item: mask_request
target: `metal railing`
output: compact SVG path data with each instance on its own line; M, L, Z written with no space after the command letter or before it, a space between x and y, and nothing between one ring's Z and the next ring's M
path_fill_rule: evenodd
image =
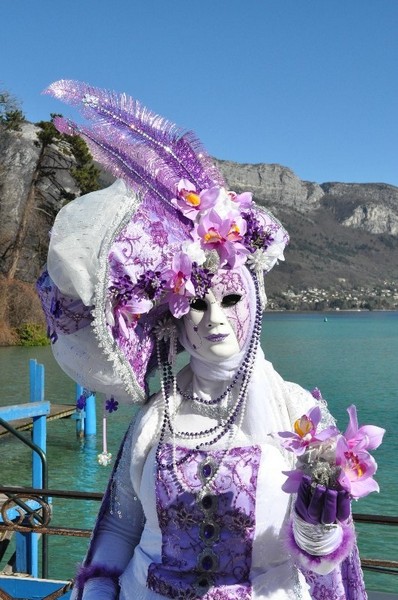
M48 467L46 454L39 446L25 437L5 420L0 417L0 425L22 442L23 444L28 446L32 451L38 455L41 463L41 478L43 489L36 490L37 494L35 500L41 505L41 509L37 510L30 507L21 499L14 498L15 505L25 513L21 512L17 523L21 524L28 517L31 521L32 528L28 528L23 531L39 533L35 528L35 522L43 522L43 517L40 512L42 508L44 513L44 505L49 507L48 502L48 495L44 493L44 489L48 484ZM48 574L48 545L46 536L44 536L42 542L42 577L46 578ZM9 505L11 498L6 494L9 500L4 503L1 512L4 524L6 521L10 522L7 515L10 506L3 511L3 507ZM40 501L36 499L42 496Z
M101 501L104 494L100 493L46 489L38 489L26 487L8 487L0 486L0 493L5 494L8 499L1 508L1 514L3 521L0 525L0 531L36 532L44 535L58 535L78 537L90 537L92 530L70 527L59 527L51 526L52 509L47 501L48 497L75 500L82 500ZM398 561L381 559L361 558L361 562L363 569L391 575L398 575ZM353 517L356 523L361 523L394 526L398 526L398 517L354 513ZM17 506L19 510L25 511L17 522L9 519L6 514L12 506ZM34 501L39 505L39 509L34 509L27 505L28 500ZM45 546L43 550L47 564L47 547Z
M53 512L52 505L48 502L48 498L59 498L73 500L83 500L102 501L103 493L57 490L41 488L6 486L0 486L0 491L7 499L3 502L0 512L3 521L0 525L0 532L35 533L42 535L42 562L45 567L45 575L43 570L43 579L47 578L48 564L48 535L58 535L85 538L89 538L92 530L79 528L50 526ZM55 600L62 597L72 589L74 582L72 578L62 587L45 596L42 600ZM0 600L14 600L14 598L4 590L0 589ZM19 515L16 519L15 512Z
M78 537L90 537L91 530L69 527L57 527L49 525L52 517L52 506L47 502L46 497L56 498L101 501L103 495L102 493L70 491L47 489L38 489L26 487L18 487L12 486L8 487L0 486L0 494L7 496L8 500L3 503L0 513L3 521L0 525L0 531L34 532L44 535L60 535ZM8 517L7 514L14 506L21 510L25 511L17 521ZM29 500L37 503L41 506L38 509L32 508L25 503ZM26 524L28 521L30 525Z
M398 561L396 561L381 559L361 558L361 564L363 569L365 570L392 575L398 575ZM353 518L356 523L370 524L377 525L398 526L398 517L389 516L354 513Z

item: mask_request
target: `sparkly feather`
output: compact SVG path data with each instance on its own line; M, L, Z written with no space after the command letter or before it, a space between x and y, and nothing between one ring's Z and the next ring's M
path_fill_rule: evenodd
M133 154L137 154L137 149L131 150L128 156L120 149L115 149L102 134L93 135L93 130L77 125L73 122L60 117L55 117L53 122L58 131L67 135L78 135L84 138L94 158L99 162L110 172L117 178L123 178L135 191L143 196L149 193L153 197L157 197L169 205L170 191L163 183L154 176L150 176L147 169L148 165L142 166L140 163L140 157Z
M61 80L53 84L44 92L79 108L85 117L94 123L90 129L84 127L84 134L95 156L99 158L98 152L94 151L93 146L99 144L102 163L107 153L106 166L116 174L123 164L128 166L130 172L136 171L140 173L141 182L135 185L143 186L147 183L154 188L159 185L163 188L161 195L170 199L175 196L177 184L182 178L189 179L200 190L216 185L225 186L223 178L192 132L183 132L172 123L152 112L130 97L99 89L80 82L68 80ZM145 182L141 176L144 169L148 171ZM83 130L72 123L71 128ZM165 194L165 188L170 192Z

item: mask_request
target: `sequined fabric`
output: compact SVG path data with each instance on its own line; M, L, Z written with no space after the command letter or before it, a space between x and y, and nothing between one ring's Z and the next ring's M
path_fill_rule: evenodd
M258 447L233 448L227 451L189 451L189 458L180 465L178 482L173 471L164 467L172 462L172 447L166 443L162 448L156 483L157 509L162 537L162 562L150 564L147 582L149 589L169 598L216 600L248 600L251 596L250 573L252 549L255 527L255 510L257 478L261 452ZM177 462L186 457L187 450L177 447L175 455ZM201 494L204 483L215 475L210 491Z
M133 220L128 221L113 241L109 250L109 274L111 286L120 287L121 283L127 276L132 281L137 281L147 270L160 271L164 268L167 253L162 249L169 243L171 251L185 240L187 236L186 227L165 207L156 205L156 210L148 203L140 206L135 215ZM123 331L118 327L117 320L113 327L107 324L107 335L120 350L122 356L127 357L130 369L135 376L140 388L145 390L145 377L147 372L151 370L154 347L153 327L167 314L167 304L152 309L149 314L143 314L136 323L130 325ZM116 297L113 301L113 311L116 316L123 310L123 299ZM163 224L167 222L167 231ZM126 381L132 376L128 375Z
M58 338L57 332L65 334L69 334L77 331L87 326L92 322L93 318L91 314L92 307L86 307L80 299L72 298L63 295L51 279L47 271L44 271L38 280L36 286L42 305L48 327L48 334L53 344Z
M352 553L342 562L340 566L327 575L318 575L312 571L302 571L310 587L311 597L315 600L367 600L367 595L364 584L357 547L355 547Z

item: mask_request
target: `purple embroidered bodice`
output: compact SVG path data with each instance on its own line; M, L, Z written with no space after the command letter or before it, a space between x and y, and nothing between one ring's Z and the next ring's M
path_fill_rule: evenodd
M177 482L174 470L166 467L172 464L173 454L171 445L166 444L162 446L157 474L156 487L157 512L162 536L162 559L160 563L152 563L149 568L147 584L150 589L166 597L188 600L199 598L206 600L247 600L251 599L250 571L253 540L255 531L255 511L257 478L261 452L257 446L207 452L176 448L175 457L177 463L186 458L178 468L180 478ZM201 493L205 484L216 473L211 489Z

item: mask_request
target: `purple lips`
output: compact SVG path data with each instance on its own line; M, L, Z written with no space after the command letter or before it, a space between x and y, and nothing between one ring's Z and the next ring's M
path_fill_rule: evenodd
M211 342L221 342L225 340L228 336L230 334L212 334L210 335L205 337L205 339Z

